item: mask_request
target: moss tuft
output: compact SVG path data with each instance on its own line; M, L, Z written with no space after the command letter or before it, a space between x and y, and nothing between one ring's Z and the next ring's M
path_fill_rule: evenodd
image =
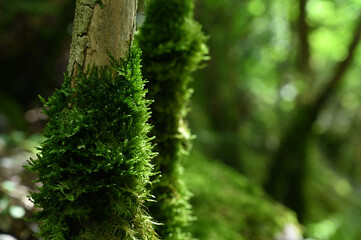
M151 128L147 121L149 117L148 108L150 101L145 99L144 81L141 74L140 63L140 51L137 47L133 47L127 60L120 62L113 59L111 66L100 68L94 67L85 73L78 73L75 88L70 87L71 79L67 74L61 89L57 90L44 104L46 114L49 120L45 130L46 139L41 146L41 152L35 160L31 159L27 168L39 176L38 182L43 183L38 192L31 193L31 199L40 210L33 219L41 223L38 236L44 239L65 240L126 239L157 239L151 219L145 211L144 203L149 199L149 187L152 168L150 161L153 157L151 140L147 135Z

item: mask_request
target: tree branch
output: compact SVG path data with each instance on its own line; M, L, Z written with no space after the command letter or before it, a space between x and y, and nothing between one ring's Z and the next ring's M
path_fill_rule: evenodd
M361 17L360 17L353 37L348 49L348 54L346 58L335 66L335 71L328 83L312 103L298 106L297 112L293 122L290 128L283 137L279 148L275 153L273 162L270 168L270 178L266 184L265 188L270 195L284 203L296 212L301 222L303 220L306 203L304 197L304 181L306 177L307 171L306 142L311 130L311 128L324 104L334 91L336 87L344 76L347 70L351 64L357 47L360 41L361 33Z
M355 30L354 35L350 44L348 47L348 53L347 57L336 65L334 73L325 87L321 92L314 102L313 107L314 114L318 115L317 114L322 107L323 105L332 93L337 85L341 80L345 74L352 62L354 57L355 52L360 41L361 35L361 16L358 20L358 22Z
M307 0L299 0L299 14L298 23L298 27L299 47L300 45L299 52L299 63L300 71L305 74L309 73L310 69L309 63L310 53L310 49L308 40L309 28L309 27L306 21L306 15L307 17L306 8Z

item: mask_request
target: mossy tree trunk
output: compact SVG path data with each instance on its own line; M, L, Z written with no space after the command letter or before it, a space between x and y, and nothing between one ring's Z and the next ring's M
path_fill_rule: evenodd
M140 66L140 51L136 45L131 46L135 25L136 0L78 0L77 2L73 36L68 71L61 89L57 90L44 104L49 121L44 131L44 135L47 139L41 144L41 151L37 159L30 159L28 169L39 176L38 182L42 183L37 192L31 193L31 199L40 210L33 219L40 222L38 237L47 240L131 240L135 239L150 240L157 239L150 216L146 212L144 205L149 199L149 187L153 169L150 161L154 156L148 134L151 128L147 121L149 117L148 106L151 101L145 100L145 92Z
M189 150L191 135L185 120L190 96L192 91L189 87L189 83L192 79L190 74L198 68L200 61L204 59L207 49L204 43L205 37L202 32L200 25L193 20L193 0L151 0L148 5L146 11L146 18L140 32L139 42L143 52L143 72L145 77L149 82L149 98L155 101L151 104L152 115L151 122L154 126L152 133L155 137L156 150L159 154L154 160L155 170L160 172L159 182L153 183L152 194L156 196L156 202L149 204L149 209L152 216L158 222L162 224L156 227L156 231L163 240L179 240L192 239L191 234L186 229L192 220L191 207L189 203L189 192L182 179L182 160Z

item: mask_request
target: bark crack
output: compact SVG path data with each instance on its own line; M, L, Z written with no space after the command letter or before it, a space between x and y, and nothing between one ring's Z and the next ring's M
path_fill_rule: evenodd
M130 46L134 37L134 32L136 28L135 20L136 10L136 0L77 0L72 41L67 72L73 77L77 75L78 71L84 71L90 65L102 66L109 65L109 61L108 52L116 59L126 58ZM72 86L76 86L75 79L72 82Z
M70 52L68 68L67 69L68 73L74 76L76 75L78 70L79 66L83 67L85 60L85 55L86 49L89 45L88 31L89 25L93 16L94 8L96 4L94 0L78 0L76 6L76 12L74 22L74 27L72 35L72 40ZM74 81L71 85L75 85Z

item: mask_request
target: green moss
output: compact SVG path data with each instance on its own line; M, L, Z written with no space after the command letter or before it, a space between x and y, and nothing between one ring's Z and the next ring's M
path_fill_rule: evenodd
M103 2L101 1L103 0L96 0L95 2L97 5L98 3L100 7L102 10L105 6Z
M276 234L282 231L286 224L299 225L295 214L286 208L270 199L257 185L251 182L238 172L215 160L206 158L198 152L193 152L189 160L186 161L185 168L185 176L186 182L193 194L191 202L193 207L194 214L198 219L192 226L191 230L194 236L200 239L215 240L271 240L275 239Z
M74 88L70 87L71 78L67 75L61 89L56 91L44 104L46 114L49 120L44 134L47 139L41 144L41 152L36 160L31 159L27 168L37 174L42 185L37 192L32 192L31 197L36 207L40 208L34 219L40 222L40 228L39 237L46 239L100 239L104 240L109 239L157 239L152 224L151 219L145 211L144 204L149 198L148 188L152 167L149 160L154 156L150 139L147 135L151 128L147 121L149 117L148 108L150 101L144 99L145 93L140 66L140 52L138 48L134 48L130 52L127 60L121 63L113 59L111 66L99 69L95 67L85 73L79 73L76 77L77 84Z
M162 239L173 240L188 239L192 238L186 229L192 220L189 199L189 192L183 182L181 161L190 148L191 135L184 120L187 112L187 107L192 90L187 86L192 79L190 74L199 67L199 62L204 59L207 52L207 48L204 43L206 39L201 30L200 25L193 20L193 0L151 0L148 5L146 12L147 16L141 30L139 37L140 45L143 51L143 60L144 64L143 73L145 78L149 80L149 98L155 100L151 106L152 112L151 122L154 126L152 133L155 137L156 151L160 154L154 160L156 171L161 172L161 176L153 187L152 194L156 196L157 202L149 205L150 211L155 220L163 224L156 227L156 231Z

